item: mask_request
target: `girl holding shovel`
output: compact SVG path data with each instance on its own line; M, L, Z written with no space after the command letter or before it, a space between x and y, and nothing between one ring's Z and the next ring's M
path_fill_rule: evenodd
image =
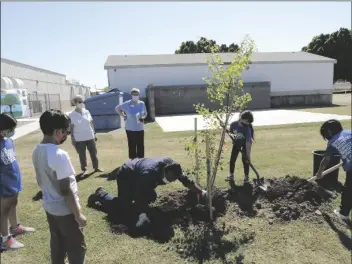
M244 110L240 115L239 120L231 123L230 126L229 132L234 135L233 146L231 154L230 163L229 167L230 171L226 181L234 182L234 177L235 163L237 159L239 152L242 152L242 159L244 170L244 183L249 183L249 165L252 140L254 140L254 132L252 124L254 120L253 115L250 110Z
M352 130L343 130L341 123L337 120L332 119L323 123L320 129L320 132L323 139L328 141L327 147L324 159L321 161L319 169L316 175L317 179L321 179L323 177L322 173L329 164L330 158L334 153L338 153L342 160L342 164L343 168L346 172L346 179L342 194L340 208L333 211L337 216L343 220L348 221L350 213L352 209Z

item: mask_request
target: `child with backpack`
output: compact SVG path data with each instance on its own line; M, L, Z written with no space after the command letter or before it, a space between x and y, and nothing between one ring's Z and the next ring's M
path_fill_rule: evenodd
M11 138L14 134L17 123L16 119L9 114L1 113L0 116L0 194L1 206L0 223L1 227L0 231L1 235L1 250L13 250L23 248L23 244L17 241L14 237L26 233L36 231L30 227L25 227L20 224L18 219L16 207L17 207L19 192L23 190L22 183L22 178L17 159L13 140Z
M249 166L250 156L251 150L252 140L254 140L254 130L252 124L254 120L252 112L248 110L244 110L240 115L238 121L231 122L229 131L234 137L229 167L230 172L225 181L234 182L234 175L235 165L239 152L242 152L242 160L244 168L244 184L249 183Z
M322 174L329 164L331 155L338 153L339 154L343 163L343 168L346 173L346 180L342 192L340 208L333 211L337 216L343 220L348 221L349 219L349 215L352 209L352 130L344 130L341 124L338 120L331 119L323 123L320 129L320 133L324 140L328 140L326 152L323 159L320 164L320 166L316 175L318 180L319 179L323 178Z

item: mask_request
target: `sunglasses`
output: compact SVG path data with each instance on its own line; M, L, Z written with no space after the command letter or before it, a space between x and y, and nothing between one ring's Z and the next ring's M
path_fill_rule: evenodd
M77 101L76 103L80 104L85 102L81 101Z

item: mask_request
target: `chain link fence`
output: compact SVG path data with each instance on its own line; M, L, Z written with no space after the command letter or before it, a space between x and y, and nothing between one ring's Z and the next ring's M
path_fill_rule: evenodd
M61 110L61 105L60 94L46 94L30 93L29 95L28 93L28 98L29 108L32 116L33 115L40 114L46 111L46 110L55 109Z

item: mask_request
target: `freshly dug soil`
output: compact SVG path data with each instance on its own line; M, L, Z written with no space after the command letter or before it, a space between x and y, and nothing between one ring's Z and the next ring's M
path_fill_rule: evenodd
M299 218L311 220L315 218L320 219L322 214L319 209L326 206L325 202L329 201L333 196L331 192L328 192L314 182L308 182L307 180L294 176L287 175L286 177L278 179L273 179L269 181L271 186L265 194L255 206L256 208L265 210L269 208L267 216L270 219L277 218L284 221L288 221L295 220ZM273 221L269 221L270 224Z
M174 237L174 229L177 225L183 232L185 238L173 242L171 249L176 251L185 258L203 260L211 258L222 258L225 262L224 253L236 250L241 244L249 243L255 234L246 234L247 230L240 230L234 232L244 236L229 242L224 237L227 233L227 225L221 228L217 227L224 219L228 218L233 220L245 217L266 217L270 225L278 221L290 222L297 219L310 220L308 221L323 219L321 211L329 205L327 201L332 198L331 194L324 191L316 185L298 177L289 176L269 180L270 187L267 192L258 191L258 188L254 189L252 185L233 186L229 189L215 189L212 201L214 222L210 223L208 207L202 199L199 204L195 194L186 189L160 194L156 202L150 206L146 213L152 223L143 230L136 229L135 225L138 219L138 215L133 206L129 212L119 210L117 199L113 201L116 205L113 212L108 212L98 204L94 208L107 212L107 218L114 233L125 233L133 237L143 236L161 243L167 242ZM222 216L226 217L222 220L217 219Z

